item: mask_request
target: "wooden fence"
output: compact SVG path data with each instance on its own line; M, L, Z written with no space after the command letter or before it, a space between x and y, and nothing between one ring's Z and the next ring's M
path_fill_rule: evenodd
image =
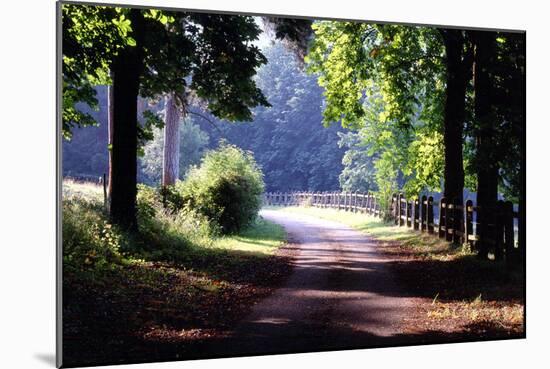
M451 201L442 196L437 202L432 196L423 195L414 199L406 199L403 194L393 194L388 209L382 209L380 205L380 199L372 193L344 192L270 192L264 194L264 204L272 206L311 206L323 208L330 208L359 213L363 213L379 217L384 216L398 226L411 228L415 230L436 236L458 244L467 244L474 250L479 249L479 245L489 245L489 249L495 260L505 260L511 263L520 263L523 259L523 246L519 241L519 212L514 210L512 202L499 201L495 209L484 209L491 213L491 224L485 224L486 232L485 238L481 239L478 230L481 225L476 222L480 207L474 206L473 200L468 200L463 204L455 200ZM436 210L438 217L433 217Z
M381 207L377 197L370 193L334 192L291 192L287 193L277 192L264 193L264 204L272 206L311 206L323 208L331 208L348 211L359 212L381 217L384 213Z

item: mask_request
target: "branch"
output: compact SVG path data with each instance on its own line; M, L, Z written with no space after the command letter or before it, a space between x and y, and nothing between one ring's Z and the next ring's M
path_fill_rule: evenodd
M186 110L187 113L196 115L202 118L212 125L218 132L222 137L224 136L223 133L215 123L210 119L204 115L200 113L191 111L192 110Z

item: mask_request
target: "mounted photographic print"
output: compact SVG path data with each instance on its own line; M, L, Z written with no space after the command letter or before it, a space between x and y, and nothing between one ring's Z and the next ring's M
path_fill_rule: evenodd
M91 4L58 2L58 196L58 366L73 367L370 348L520 338L525 335L525 32L354 20L318 19L291 16Z

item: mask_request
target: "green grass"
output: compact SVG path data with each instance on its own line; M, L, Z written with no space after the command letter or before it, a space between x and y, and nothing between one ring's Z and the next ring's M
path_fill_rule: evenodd
M285 212L296 213L303 214L342 223L371 236L381 241L391 243L399 243L401 249L407 249L422 257L445 260L456 255L462 255L467 252L461 248L432 235L415 231L407 227L397 227L393 223L384 221L380 218L360 213L347 212L341 210L310 207L279 207L274 209Z
M254 224L239 233L235 235L224 236L217 239L213 242L213 247L226 250L240 251L247 252L259 255L271 255L282 245L286 242L286 233L282 227L272 222L266 220L262 218L258 218Z

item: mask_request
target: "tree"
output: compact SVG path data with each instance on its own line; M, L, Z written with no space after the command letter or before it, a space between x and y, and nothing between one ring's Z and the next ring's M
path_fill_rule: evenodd
M113 86L114 105L113 116L112 172L112 185L110 214L113 222L136 230L135 206L136 188L136 171L138 142L150 136L150 131L137 124L137 96L150 97L169 92L176 94L183 93L188 83L198 98L208 102L208 108L216 116L231 120L247 120L251 118L250 107L269 104L252 79L258 66L265 63L265 58L251 42L258 37L260 31L251 17L159 11L152 9L147 10L116 8L116 13L120 15L115 24L125 37L126 43L102 59L102 66L108 66L114 73ZM80 39L74 37L73 42L81 48L93 49L92 58L103 53L104 42L92 42L91 46L79 43ZM105 20L112 16L112 8L94 7ZM64 4L64 6L77 7L85 5Z
M180 161L179 151L180 141L180 132L179 127L180 119L180 115L177 108L174 96L170 95L166 99L165 105L164 136L162 180L162 186L166 186L173 185L179 177Z

